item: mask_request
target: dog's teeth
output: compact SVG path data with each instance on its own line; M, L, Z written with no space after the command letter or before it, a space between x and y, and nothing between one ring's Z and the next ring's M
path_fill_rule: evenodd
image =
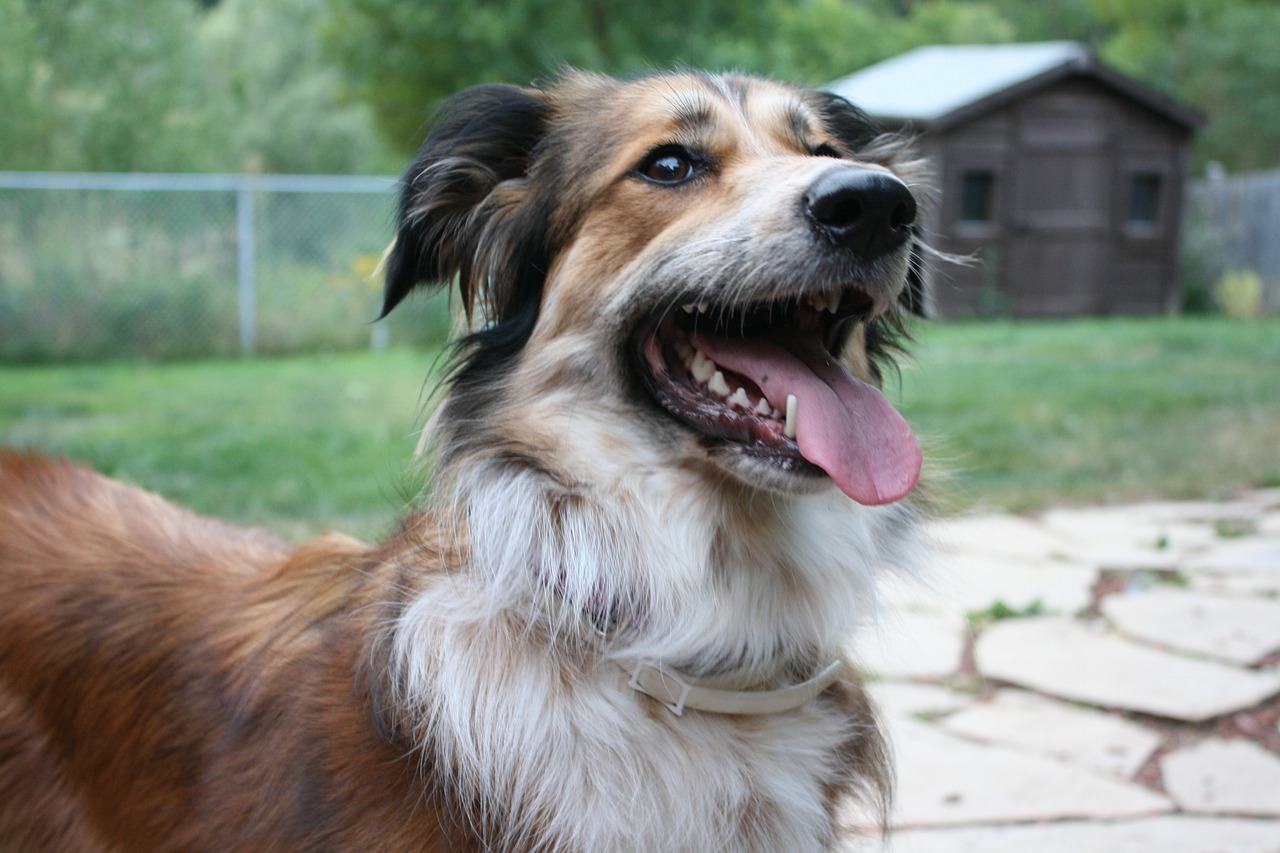
M784 428L784 435L788 438L796 438L796 425L798 409L798 403L797 398L793 395L788 395L786 403L786 412Z
M695 347L690 368L690 373L697 382L704 383L711 379L713 375L717 372L715 362L708 358L699 350Z
M694 355L694 349L690 343L682 339L678 339L673 342L673 348L675 352L686 366L692 359Z
M707 313L708 309L707 303L703 302L699 302L696 307L696 309L699 314L703 314Z
M762 397L756 406L754 410L756 414L767 417L771 414L772 409L767 400Z
M715 370L708 383L708 389L720 396L728 396L730 393L730 389L721 371Z
M692 303L682 305L682 310L687 314L692 314L696 310L696 306Z
M744 389L739 386L733 394L729 402L745 410L751 410L751 405Z

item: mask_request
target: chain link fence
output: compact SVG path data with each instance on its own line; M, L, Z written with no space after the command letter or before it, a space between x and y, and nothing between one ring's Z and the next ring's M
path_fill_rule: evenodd
M114 358L172 358L283 353L386 345L388 341L417 344L437 343L447 331L447 309L442 299L418 299L375 326L381 287L372 274L392 235L396 180L388 178L294 176L0 173L0 360L33 361Z
M298 352L396 344L435 344L444 339L449 323L445 298L415 299L375 326L381 290L373 270L392 235L396 180L378 177L24 173L0 172L0 361L42 361L136 358L156 359ZM1247 270L1260 281L1262 310L1280 309L1280 171L1226 177L1220 175L1190 184L1184 242L1184 278L1199 281L1204 289L1232 270Z

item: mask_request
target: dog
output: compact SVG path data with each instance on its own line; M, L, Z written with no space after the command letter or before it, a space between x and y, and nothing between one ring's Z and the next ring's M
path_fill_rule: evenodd
M426 436L431 486L386 542L373 547L333 533L295 549L265 533L212 521L66 462L8 451L0 466L0 851L824 851L847 843L850 802L882 815L892 787L887 748L845 648L849 633L874 607L876 576L918 561L920 444L877 386L920 300L923 166L903 139L881 133L862 112L837 96L754 78L677 71L621 80L571 70L540 86L483 85L447 100L404 179L395 239L385 259L384 316L415 289L455 285L459 335Z

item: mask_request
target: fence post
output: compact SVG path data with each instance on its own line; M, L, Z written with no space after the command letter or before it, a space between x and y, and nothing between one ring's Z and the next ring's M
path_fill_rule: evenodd
M247 177L239 184L236 193L237 233L237 266L239 326L241 354L245 356L253 355L256 349L256 307L255 256L256 248L254 194L252 179Z

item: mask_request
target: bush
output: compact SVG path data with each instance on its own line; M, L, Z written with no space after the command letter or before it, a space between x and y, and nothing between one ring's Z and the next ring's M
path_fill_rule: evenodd
M1226 316L1239 320L1257 320L1262 314L1262 282L1258 272L1251 270L1242 270L1225 273L1218 281L1215 287L1217 301Z

